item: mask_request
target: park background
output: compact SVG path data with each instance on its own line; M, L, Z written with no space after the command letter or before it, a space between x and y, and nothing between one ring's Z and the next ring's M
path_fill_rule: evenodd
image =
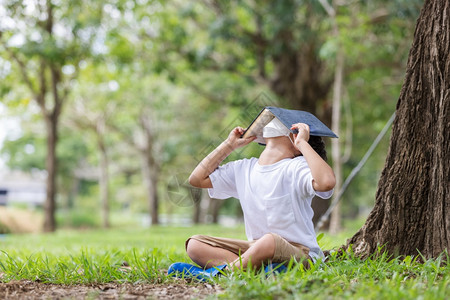
M448 92L448 1L328 1L324 0L248 1L120 1L0 0L0 90L1 158L0 201L0 298L22 299L28 296L90 298L114 294L117 298L142 296L180 298L201 297L265 299L331 299L335 298L448 299L449 289L447 192L448 188ZM189 261L183 246L185 238L194 233L244 237L241 214L236 200L214 201L207 194L186 184L186 177L202 157L219 144L235 125L246 126L266 104L313 112L341 137L327 141L330 161L337 176L336 195L344 195L326 223L319 227L318 242L323 249L333 249L325 262L310 264L309 270L291 260L287 273L275 275L251 270L237 270L204 283L169 277L166 270L173 261ZM230 160L259 154L262 148L254 144L232 154ZM314 201L315 221L330 203ZM362 225L370 208L374 207L366 222L343 249L337 250ZM390 122L396 112L387 160ZM413 27L422 5L412 46ZM342 187L357 173L347 190ZM407 68L405 61L411 47Z
M406 62L422 1L334 1L331 7L327 1L126 1L1 1L0 10L0 148L0 201L0 233L53 231L59 228L116 228L164 225L186 226L199 223L218 223L227 227L242 224L242 216L237 199L211 200L206 192L190 188L186 181L190 172L200 160L224 139L234 126L248 126L262 107L269 105L310 111L315 114L340 136L336 143L326 139L329 162L337 172L339 186L360 161L394 112L404 77ZM356 232L373 206L377 184L386 157L389 140L388 132L343 195L331 218L322 228L336 234L347 226ZM229 157L235 159L258 155L263 150L261 146L253 144ZM315 221L326 208L317 208Z

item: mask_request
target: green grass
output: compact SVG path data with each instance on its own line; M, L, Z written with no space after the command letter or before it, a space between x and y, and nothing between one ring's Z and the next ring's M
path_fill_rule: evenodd
M361 260L349 254L343 258L333 256L325 264L314 264L310 270L305 270L302 265L292 265L288 272L274 276L268 277L261 273L243 272L239 274L233 274L233 280L221 279L220 283L226 288L227 293L223 295L224 298L247 299L392 299L448 299L450 292L450 267L441 261L449 256L443 256L438 259L427 261L422 265L409 256L404 259L391 259L385 254L373 259Z
M46 283L62 283L66 284L110 282L114 281L141 282L163 282L168 280L164 273L170 264L177 261L190 261L184 250L184 242L190 236L197 233L243 238L243 228L224 228L217 226L198 226L194 227L154 227L150 229L100 230L79 231L61 230L53 234L25 235L7 235L0 239L0 281L6 281L24 279L40 281ZM129 270L123 268L124 261L130 266Z
M215 226L197 226L195 227L153 227L149 229L139 229L80 231L59 231L53 234L29 235L8 235L0 238L0 281L6 281L25 279L46 283L79 284L111 282L156 283L171 283L174 279L165 276L165 271L172 262L179 261L190 262L184 251L184 240L195 233L244 238L243 227L227 228ZM237 272L218 278L215 282L224 288L224 293L213 297L228 299L369 299L446 299L450 293L450 267L443 261L449 257L445 256L420 264L415 257L393 258L383 254L363 261L349 253L343 258L333 256L325 263L317 263L306 271L301 265L292 264L288 272L274 276L267 276L259 272ZM319 242L323 248L329 249L341 245L352 234L348 232L335 237L324 234ZM131 268L123 269L123 262L127 262Z

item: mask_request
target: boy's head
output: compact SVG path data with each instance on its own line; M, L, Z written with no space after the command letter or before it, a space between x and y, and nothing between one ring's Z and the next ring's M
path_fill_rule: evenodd
M267 124L263 129L263 139L267 139L279 137L288 137L293 146L294 145L293 140L293 136L291 132L278 118L275 118ZM311 135L308 142L315 151L316 151L326 162L327 158L324 141L320 136L315 136Z

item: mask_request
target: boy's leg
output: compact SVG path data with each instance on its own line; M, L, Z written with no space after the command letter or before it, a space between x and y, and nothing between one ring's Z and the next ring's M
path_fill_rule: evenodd
M257 240L246 252L242 254L240 258L236 259L232 265L236 267L246 269L250 261L253 268L259 268L264 263L272 262L275 263L287 263L291 258L295 258L299 262L301 261L307 269L309 266L308 260L310 260L309 252L309 248L300 244L292 243L289 242L277 234L269 233Z
M309 266L308 261L310 259L309 252L309 248L300 244L291 243L276 234L270 233L255 241L246 241L234 239L213 237L202 235L197 235L193 236L186 241L186 249L187 253L192 260L204 268L209 268L225 264L228 264L238 268L246 269L250 261L253 268L258 268L264 263L268 262L283 263L288 261L294 256L298 261L302 261L306 267Z
M305 268L309 268L310 266L309 261L313 259L309 255L310 250L308 247L297 243L289 242L277 234L272 234L275 240L276 248L274 256L271 262L278 263L284 263L288 262L293 257L297 262L302 263Z
M252 267L257 269L261 267L262 264L272 259L274 255L276 246L275 240L273 234L265 234L265 235L253 243L250 248L234 261L231 265L237 268L246 269L250 262Z
M240 254L245 252L254 243L248 241L226 238L214 237L203 235L195 235L186 240L186 250L189 257L197 264L204 268L209 268L225 264L230 264L238 258Z
M217 247L215 247L195 239L190 239L187 245L187 249L186 250L188 255L195 263L204 268L209 268L233 262L238 256L228 250Z

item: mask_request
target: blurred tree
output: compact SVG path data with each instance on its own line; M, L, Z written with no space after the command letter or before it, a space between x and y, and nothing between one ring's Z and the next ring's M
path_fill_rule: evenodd
M168 49L180 53L192 69L209 70L213 72L228 72L254 84L258 82L266 84L292 108L301 108L315 113L318 102L323 101L331 86L332 78L323 67L322 61L318 55L320 47L324 40L323 35L318 33L321 29L319 21L327 16L318 1L235 1L205 0L195 3L182 3L174 0L171 4L178 8L178 19L168 18L162 31L167 42ZM241 99L240 104L246 103L246 99Z
M331 107L327 102L338 64L337 53L340 48L345 57L341 86L344 120L340 125L344 134L340 134L340 141L347 146L342 154L350 169L354 166L393 109L392 95L396 94L401 81L400 72L407 47L405 40L410 30L410 20L418 0L331 2L336 12L335 21L331 20L319 0L261 1L144 1L119 0L87 3L75 2L54 6L53 12L74 11L63 18L55 18L55 28L69 28L74 21L73 32L65 40L56 42L58 51L66 51L63 56L68 62L60 63L64 85L71 87L67 78L77 78L77 84L89 86L90 81L97 92L88 98L91 114L102 114L102 102L114 102L118 109L107 122L118 128L135 151L143 146L145 140L154 146L140 152L142 172L147 187L152 214L159 210L157 203L169 197L162 193L167 187L166 179L179 174L187 174L211 147L221 142L228 130L237 125L246 126L247 118L241 116L242 108L266 103L255 101L255 96L264 91L270 100L267 104L279 105L314 111L323 119L329 119ZM368 194L375 191L366 180L376 181L376 171L382 158L368 163L368 170L355 186L347 192L347 202L362 207L371 205ZM6 26L11 18L7 16L0 21L3 43L23 57L27 54L18 34L14 39ZM113 164L122 159L129 168L128 173L136 171L137 164L131 159L128 150L122 152L123 143L119 142L108 150L116 157L109 160ZM0 86L3 94L13 90L20 102L28 102L21 89L7 84L13 81L17 86L21 81L10 78ZM118 88L117 93L103 94L98 88L116 81ZM77 76L81 68L89 73L93 65L103 71L94 72L98 78ZM237 153L233 158L240 158L244 155L256 155L261 148L252 145L243 153ZM30 57L28 70L34 70L34 60L39 61L40 53ZM7 60L0 61L0 72L7 68ZM333 25L338 25L339 34L333 34ZM19 63L13 65L15 79ZM42 42L33 37L36 45L41 46ZM311 110L311 99L317 100ZM16 1L15 6L27 6ZM200 205L195 205L198 217ZM71 98L81 97L75 92ZM236 204L230 201L223 205Z
M332 102L332 108L331 129L340 135L340 139L331 139L331 150L332 165L336 175L335 197L340 193L344 172L344 164L348 162L352 151L353 129L353 117L351 113L351 106L356 106L358 99L349 94L348 90L353 84L351 78L355 76L360 65L374 69L373 63L380 65L390 61L391 67L370 81L378 81L391 74L398 72L399 67L406 58L407 47L396 51L396 56L392 57L390 48L402 44L406 37L394 34L382 27L393 27L394 31L404 31L413 21L414 12L418 12L419 8L416 0L406 6L403 0L386 2L384 6L368 3L355 3L336 1L318 0L327 13L329 22L329 36L321 47L319 55L327 65L327 69L334 74L333 86L331 98ZM329 229L333 235L341 230L341 201L334 208L331 215ZM404 23L395 23L398 19L397 14L404 16L404 10L407 6L408 11L408 18L404 18ZM389 46L380 47L379 43L384 44L384 41L390 41ZM376 55L371 54L375 48L381 53ZM363 105L368 106L368 102L366 98ZM350 104L349 97L353 98ZM375 95L380 95L379 90ZM400 80L396 85L400 86Z
M110 227L109 215L110 211L109 164L108 146L107 141L108 138L107 123L116 108L115 102L110 101L111 95L118 87L116 81L103 82L103 77L108 73L104 70L99 71L93 68L86 68L80 76L81 83L73 89L77 94L69 105L70 112L65 117L64 124L84 133L85 140L89 140L88 132L93 134L99 159L99 169L98 180L99 184L102 221L102 225L105 229Z
M108 53L102 62L106 67L110 77L117 85L117 92L110 96L105 100L116 105L114 113L105 126L119 135L121 139L138 155L142 176L142 182L146 191L149 215L152 224L159 224L159 197L158 186L160 181L162 165L168 161L173 156L173 152L167 151L166 146L173 137L173 127L169 123L174 108L173 103L177 97L176 90L160 71L160 76L154 76L154 66L159 60L159 54L164 55L153 37L158 26L158 20L155 15L160 9L159 1L144 1L140 2L126 1L120 1L110 6L111 15L117 16L106 26L105 45L108 49Z
M71 81L77 77L79 64L82 60L91 55L91 46L94 42L102 10L102 4L97 2L89 3L77 1L65 2L56 5L50 0L45 1L9 1L5 7L7 22L3 23L0 32L0 42L3 49L18 68L24 82L40 109L46 126L47 152L46 158L47 184L45 208L44 231L54 231L56 227L55 218L55 208L57 161L56 148L58 141L58 127L60 115L71 88Z
M361 88L361 82L373 84L383 80L388 81L393 71L403 68L405 50L397 47L404 41L405 32L410 26L418 1L410 1L352 2L318 0L256 1L236 1L206 0L194 3L174 0L166 3L165 7L176 6L176 11L166 18L161 30L163 43L170 54L161 59L161 68L169 69L179 58L171 53L178 53L191 70L209 71L212 77L216 74L236 76L247 82L247 86L266 85L281 99L280 104L285 107L306 110L318 115L326 123L331 124L331 103L327 100L334 85L335 99L346 97L343 108L338 100L334 106L334 129L341 123L338 117L344 109L346 126L341 126L346 134L337 133L342 137L336 142L346 145L344 152L334 146L333 161L339 173L340 159L344 163L350 159L352 132L351 106L348 98L354 99L353 89ZM316 220L329 204L324 201L313 201ZM193 85L213 102L222 100L214 91L208 91ZM383 92L383 88L372 95L365 94L363 102L367 108L368 97L372 98L375 106ZM239 101L228 98L224 102L243 108L249 101L241 96ZM193 81L187 81L177 72L172 73L192 87ZM361 69L370 70L357 82L357 73L362 74ZM361 122L371 126L371 121L357 119ZM385 119L390 116L387 108ZM354 85L346 87L349 81Z
M354 252L358 255L366 257L377 251L379 245L384 245L384 250L395 255L419 255L425 258L435 258L450 248L449 178L450 146L450 94L449 90L450 68L450 1L426 0L417 23L414 39L409 56L405 80L398 101L388 156L378 187L375 205L365 224L348 242L347 246L352 245Z
M399 1L373 1L359 2L347 7L352 13L351 19L342 12L338 17L340 32L339 41L344 50L346 64L343 91L341 133L339 139L343 146L342 154L343 170L344 178L356 166L395 109L395 105L403 80L403 75L408 52L414 29L413 23L416 19L423 1ZM373 205L378 179L382 169L388 149L388 140L384 138L365 166L357 175L342 199L342 213L345 218L354 218L360 216L366 217ZM332 39L327 41L321 50L322 56L332 58L336 41Z
M150 220L153 225L159 224L159 200L158 187L161 177L161 170L163 165L169 162L176 153L176 149L170 149L170 145L177 127L175 122L171 122L174 113L177 109L177 93L171 84L163 79L144 74L135 69L129 69L126 77L122 77L119 81L122 90L118 103L118 109L114 116L114 121L107 124L111 129L120 134L121 138L137 153L140 160L143 182L146 191Z

